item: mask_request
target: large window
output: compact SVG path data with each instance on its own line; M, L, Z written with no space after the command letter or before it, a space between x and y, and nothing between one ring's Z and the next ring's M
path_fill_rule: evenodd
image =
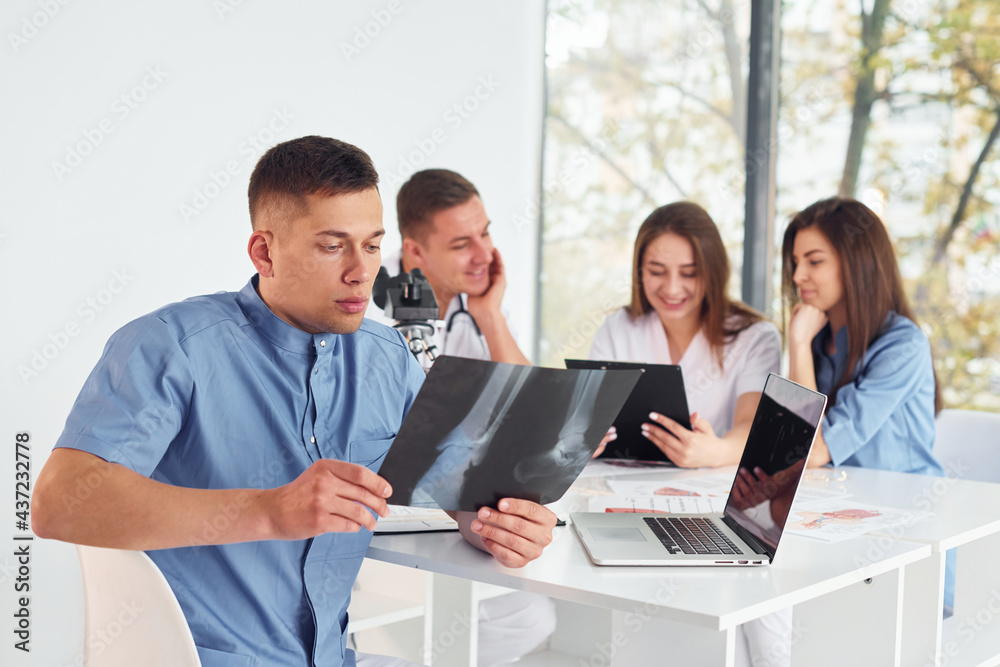
M546 43L547 59L548 105L543 173L544 213L539 363L562 367L564 358L586 356L593 334L609 312L629 302L633 240L641 221L656 207L685 198L703 204L719 225L733 264L732 294L738 295L742 253L744 202L743 169L749 4L718 0L666 2L659 0L584 0L577 2L551 1Z
M1000 410L1000 188L1000 140L1000 17L995 0L951 0L939 2L816 0L784 4L782 19L781 133L777 166L777 225L779 237L790 215L815 200L838 193L860 199L882 215L897 246L901 269L920 323L930 337L946 406Z
M995 0L953 0L914 2L907 0L814 0L782 4L775 247L792 213L814 201L840 193L862 200L882 215L896 243L905 282L921 323L930 336L946 406L1000 410L1000 23ZM743 235L749 1L551 0L547 40L548 107L543 178L545 192L539 362L559 366L563 358L586 355L594 332L608 313L629 300L632 241L639 224L654 207L684 198L703 204L720 226L733 266L730 291L738 297ZM780 278L779 262L774 263L775 286Z

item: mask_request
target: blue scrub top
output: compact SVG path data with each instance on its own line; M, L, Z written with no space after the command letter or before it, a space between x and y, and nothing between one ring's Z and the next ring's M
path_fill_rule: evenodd
M425 376L396 330L366 320L354 334L308 334L278 319L257 296L257 275L239 292L202 296L172 304L128 324L113 335L75 403L56 446L84 450L166 484L203 489L272 488L289 483L320 457L350 461L377 471ZM293 667L355 665L354 653L346 648L347 609L353 584L371 538L371 532L331 533L300 541L265 541L223 545L207 544L243 509L238 502L220 508L213 521L191 526L192 539L207 545L148 552L173 588L188 621L204 667L269 665Z
M830 452L833 465L850 465L887 470L935 475L943 475L943 469L932 453L935 434L935 384L929 340L913 321L891 312L887 319L885 331L868 347L851 380L839 389L834 404L828 408L823 421L822 434ZM846 368L848 349L847 326L837 332L835 339L836 352L832 355L826 354L826 343L832 334L829 323L812 341L817 389L829 395Z

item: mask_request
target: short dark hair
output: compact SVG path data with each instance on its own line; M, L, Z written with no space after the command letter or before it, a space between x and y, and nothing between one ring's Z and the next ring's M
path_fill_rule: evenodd
M472 183L456 172L444 169L427 169L416 173L400 188L396 201L398 224L401 237L423 239L434 214L465 203L480 193Z
M355 146L335 139L313 135L286 141L271 148L260 158L250 178L248 190L249 210L252 227L256 230L263 217L278 215L288 216L305 209L305 196L318 193L328 196L357 193L372 188L377 188L378 174L369 155Z

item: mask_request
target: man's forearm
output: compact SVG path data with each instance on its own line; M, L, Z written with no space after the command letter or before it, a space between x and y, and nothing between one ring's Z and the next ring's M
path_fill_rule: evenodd
M502 314L492 315L481 315L476 317L476 322L485 338L490 351L492 361L524 365L531 365L530 361L521 351L510 331Z
M197 545L232 543L272 538L271 525L263 498L265 491L252 489L208 490L178 487L155 481L117 464L109 463L94 455L74 449L55 449L37 480L33 500L32 525L37 536L75 543L111 548L145 550Z

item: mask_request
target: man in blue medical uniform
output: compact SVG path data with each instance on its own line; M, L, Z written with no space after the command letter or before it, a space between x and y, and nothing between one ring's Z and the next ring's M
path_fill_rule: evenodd
M38 536L104 547L147 550L171 584L184 611L205 667L259 664L291 667L355 665L354 652L346 648L347 609L351 590L378 516L386 514L390 486L376 472L425 375L395 330L363 319L380 261L382 210L375 169L367 153L340 141L313 136L278 144L262 157L249 180L249 206L253 230L247 249L257 272L241 291L196 297L166 306L126 325L112 336L72 409L63 432L36 482L32 528ZM556 516L536 503L507 498L495 509L465 519L463 534L506 566L519 567L539 556L550 540ZM65 490L97 478L89 497L66 502Z

